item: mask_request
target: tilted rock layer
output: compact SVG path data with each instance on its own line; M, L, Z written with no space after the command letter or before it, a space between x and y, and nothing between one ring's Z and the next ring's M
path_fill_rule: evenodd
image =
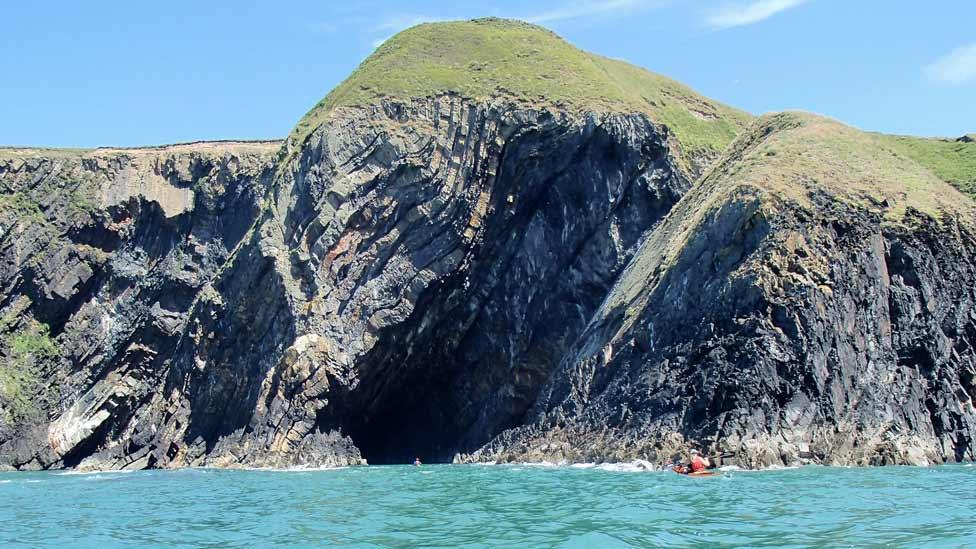
M742 115L697 98L689 119L721 121L719 132L703 134L708 125L670 129L683 120L664 99L646 112L438 92L425 98L380 97L365 103L324 106L286 142L194 144L155 148L83 151L0 149L0 468L311 467L406 461L564 460L583 461L649 459L662 464L690 445L735 453L731 462L750 467L811 461L844 464L932 463L974 459L976 376L976 222L972 200L878 138L808 114L764 117L745 130ZM729 132L741 134L719 159L710 148ZM392 56L409 42L393 43L380 52Z
M833 180L774 178L755 160L768 154L814 156L830 150L837 139L863 139L857 132L833 122L804 115L782 115L758 121L756 128L733 145L730 154L678 204L663 223L654 228L560 368L551 377L523 427L509 431L475 454L474 459L571 460L663 458L692 440L713 450L735 452L737 464L751 467L814 461L837 464L935 463L973 459L976 386L976 239L972 201L915 167L894 164L893 180L866 179L858 171L874 160L870 142L850 160L813 159L823 169L839 161ZM936 219L904 204L918 188L899 184L914 179L925 188L914 203L935 208L942 214ZM801 165L803 160L787 158L789 166Z

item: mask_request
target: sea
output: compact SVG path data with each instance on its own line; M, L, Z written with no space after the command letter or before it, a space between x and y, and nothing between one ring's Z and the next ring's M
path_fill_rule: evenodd
M726 470L714 477L691 478L666 471L645 471L633 465L470 465L374 466L324 470L229 470L199 469L85 473L62 472L0 473L0 546L53 547L453 547L976 547L976 469L971 464L928 467L836 468L816 467L760 471Z

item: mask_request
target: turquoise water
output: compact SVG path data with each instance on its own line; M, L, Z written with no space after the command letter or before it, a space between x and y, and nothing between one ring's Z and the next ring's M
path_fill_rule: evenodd
M692 479L667 472L634 472L623 467L593 468L521 466L429 465L375 467L303 472L193 470L79 474L51 473L0 473L0 547L12 544L97 547L171 545L191 546L348 545L367 547L422 546L518 547L741 546L976 546L976 468L967 465L926 468L812 468L759 472L732 471L713 478Z

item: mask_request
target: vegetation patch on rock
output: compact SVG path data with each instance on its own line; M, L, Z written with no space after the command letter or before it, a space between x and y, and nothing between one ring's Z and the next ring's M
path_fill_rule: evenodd
M6 423L14 422L29 415L34 408L31 396L36 392L35 387L39 381L37 371L37 363L58 356L58 348L49 334L48 326L35 321L29 321L27 325L6 338L4 342L7 356L0 368L0 420Z
M822 192L847 203L881 213L891 222L901 221L909 207L938 219L948 212L970 220L973 213L973 202L939 177L943 160L933 154L924 161L918 161L892 146L892 137L863 132L826 117L800 112L787 112L763 117L733 145L708 178L737 186L748 185L807 206L812 193Z

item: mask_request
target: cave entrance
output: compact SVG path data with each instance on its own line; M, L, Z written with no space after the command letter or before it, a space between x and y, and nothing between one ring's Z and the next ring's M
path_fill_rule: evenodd
M370 465L393 464L411 464L416 457L425 463L451 463L455 455L460 451L463 430L459 424L460 411L454 404L454 400L437 387L409 384L400 384L400 391L392 391L379 401L382 405L374 410L365 410L346 422L345 430Z

